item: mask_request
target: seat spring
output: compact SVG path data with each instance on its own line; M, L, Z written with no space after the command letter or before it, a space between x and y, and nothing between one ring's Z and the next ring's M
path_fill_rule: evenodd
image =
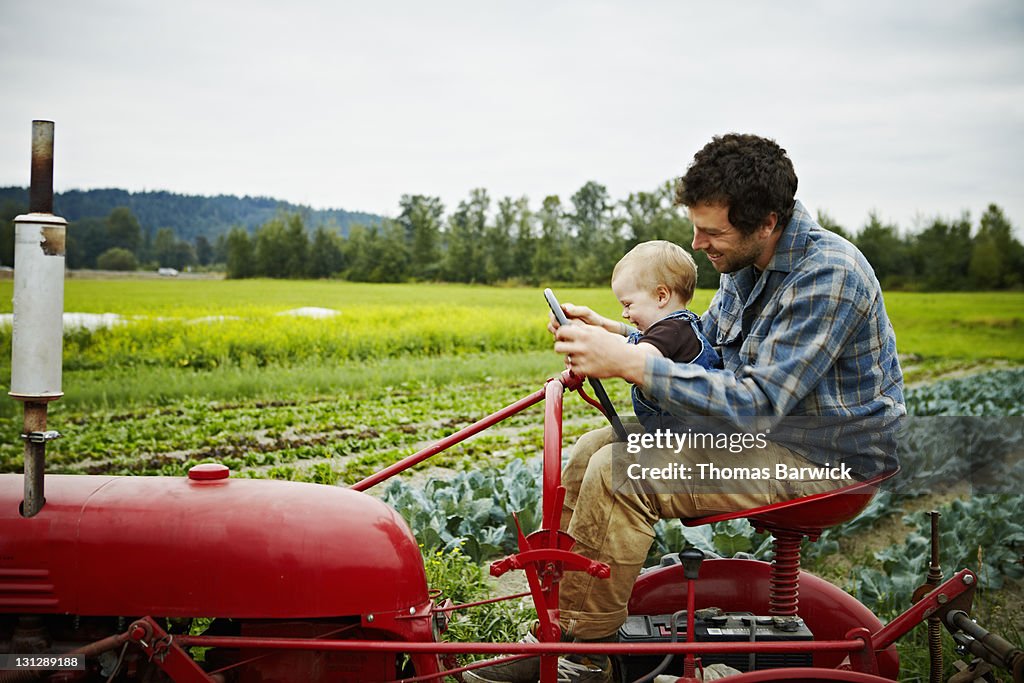
M786 530L773 530L773 539L774 559L771 565L769 580L770 593L769 600L769 612L773 615L797 615L799 587L800 553L803 533Z

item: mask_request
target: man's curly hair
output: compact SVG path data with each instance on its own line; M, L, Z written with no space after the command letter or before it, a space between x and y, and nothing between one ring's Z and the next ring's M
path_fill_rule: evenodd
M685 175L676 182L675 204L689 207L704 203L729 206L729 222L745 234L752 234L773 211L778 215L777 229L785 227L792 217L798 180L791 161L784 150L773 140L750 134L731 133L715 137L696 154Z

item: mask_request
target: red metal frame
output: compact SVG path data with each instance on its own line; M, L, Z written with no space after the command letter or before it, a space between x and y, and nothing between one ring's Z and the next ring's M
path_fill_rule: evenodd
M508 418L537 403L545 398L545 390L541 389L536 392L457 432L413 454L350 486L352 490L363 491L423 461Z
M151 617L145 617L132 624L127 633L129 640L143 649L150 659L157 662L160 668L178 683L211 683L216 680L206 673L182 648L181 643L176 641Z

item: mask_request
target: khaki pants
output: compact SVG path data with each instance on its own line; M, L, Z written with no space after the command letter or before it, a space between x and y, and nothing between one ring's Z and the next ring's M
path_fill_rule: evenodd
M610 565L612 575L607 579L598 579L579 571L566 572L560 585L560 609L562 630L582 640L594 640L612 635L626 619L628 601L635 581L645 561L654 536L652 525L661 518L689 518L756 507L825 491L852 483L848 480L734 481L716 491L702 491L699 483L673 482L670 492L632 483L623 474L624 466L631 461L624 443L616 443L612 429L607 427L586 434L578 441L562 473L562 483L566 490L561 527L576 539L575 552ZM659 458L695 468L700 462L720 466L727 462L774 469L777 463L793 467L812 467L812 463L785 447L769 442L767 447L737 453L719 449L666 450L662 452L645 450L643 456L646 462L657 462Z

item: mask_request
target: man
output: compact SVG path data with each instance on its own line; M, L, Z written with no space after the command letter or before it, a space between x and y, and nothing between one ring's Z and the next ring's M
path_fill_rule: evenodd
M895 339L873 271L861 253L846 240L821 228L796 199L797 178L787 154L774 141L753 135L730 134L714 138L697 155L677 187L676 203L687 208L694 227L693 250L703 250L723 278L702 322L704 331L723 358L724 370L708 370L645 354L597 325L568 325L557 328L555 347L576 374L599 378L619 377L638 386L675 417L708 416L741 422L744 417L816 419L896 418L904 413L902 372L896 354ZM611 578L604 580L569 571L561 583L560 608L562 631L579 641L613 640L626 616L626 605L653 538L652 524L660 518L688 518L759 506L816 493L851 483L824 478L746 481L702 488L699 476L658 488L622 477L626 448L606 429L585 435L577 444L562 476L567 492L562 524L576 540L575 552L611 565ZM723 448L647 449L642 455L647 463L678 463L697 473L730 461L774 473L776 467L812 469L834 456L774 441L738 453ZM611 681L611 668L607 656L561 658L559 681ZM499 682L537 680L538 660L533 658L479 670L465 680ZM868 476L877 453L853 453L854 474ZM565 305L568 317L592 320L590 309Z

